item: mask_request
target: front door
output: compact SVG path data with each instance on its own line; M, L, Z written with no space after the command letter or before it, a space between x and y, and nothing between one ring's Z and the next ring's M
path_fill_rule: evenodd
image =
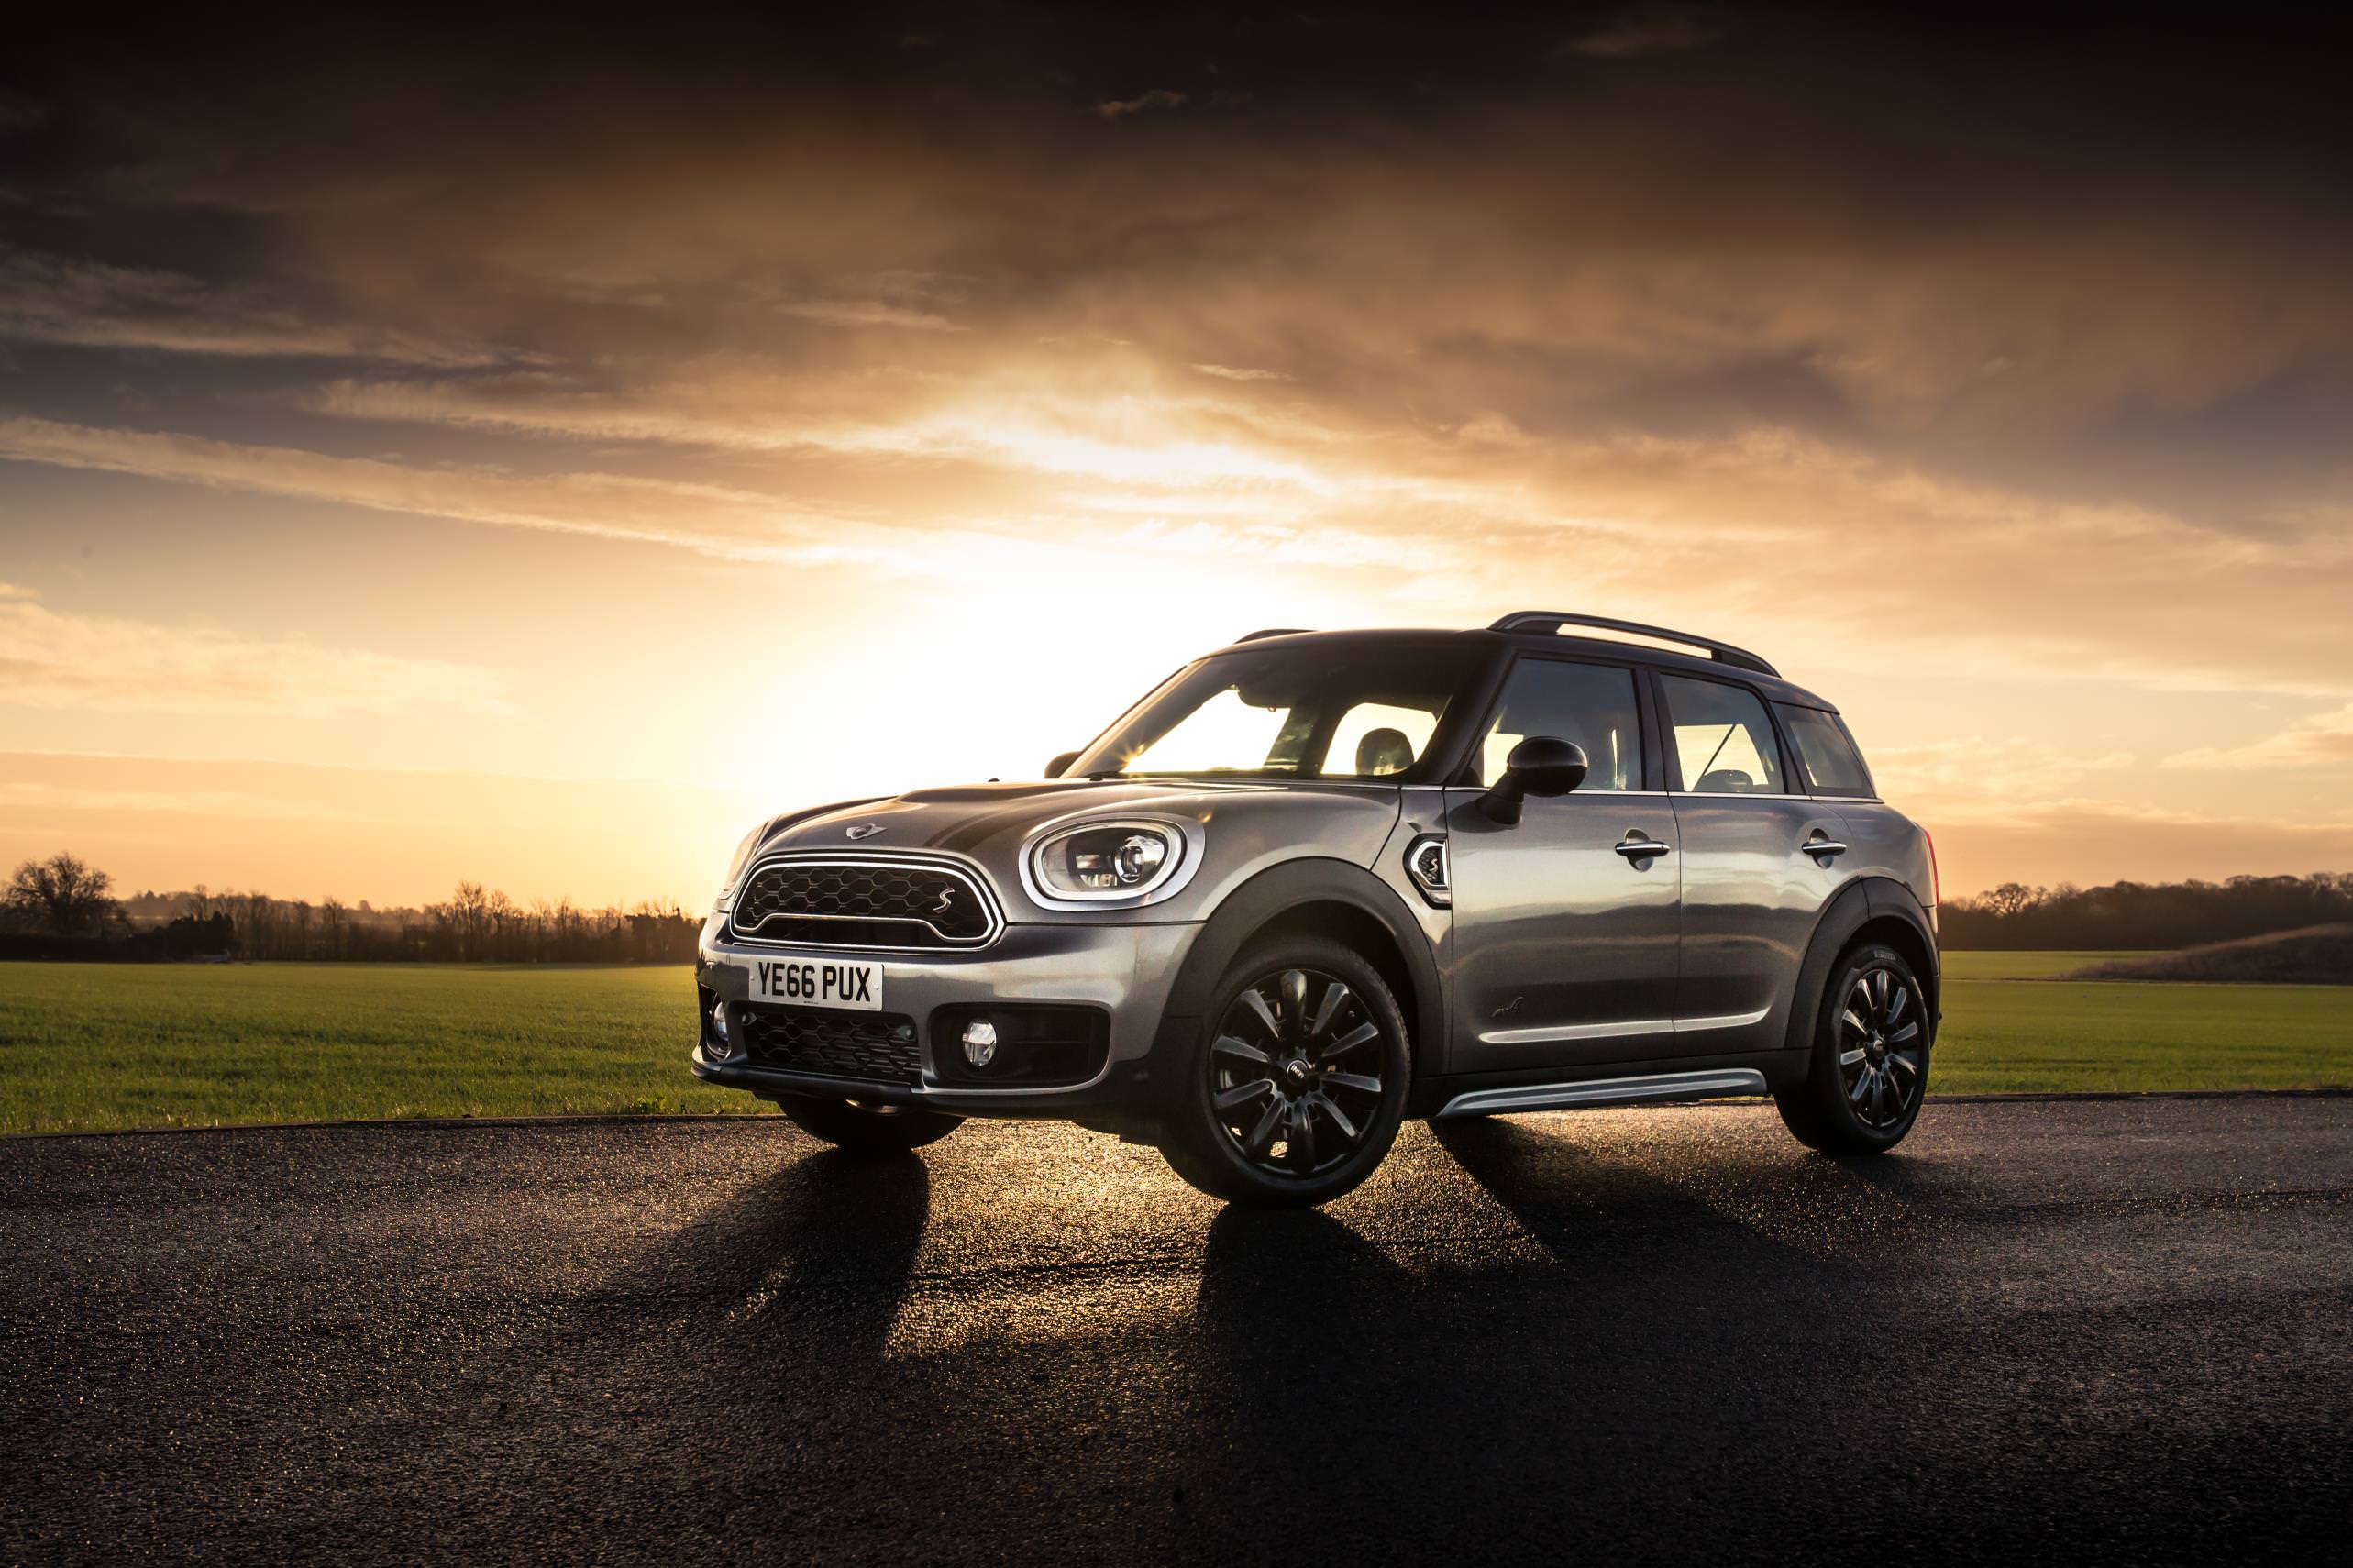
M1517 661L1474 763L1479 787L1451 788L1446 795L1455 966L1453 1071L1473 1073L1624 1060L1656 1054L1672 1029L1677 977L1680 876L1676 819L1668 800L1646 780L1639 672L1629 667L1527 656ZM1581 745L1590 763L1585 783L1564 797L1527 799L1518 824L1502 826L1486 818L1477 801L1516 743L1532 735L1555 735Z

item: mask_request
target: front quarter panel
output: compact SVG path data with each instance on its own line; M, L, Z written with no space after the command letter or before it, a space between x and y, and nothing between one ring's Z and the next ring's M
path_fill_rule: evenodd
M1133 912L1133 919L1196 922L1209 918L1241 887L1279 864L1305 857L1333 859L1372 867L1399 817L1398 790L1376 787L1318 787L1241 791L1158 801L1146 815L1182 815L1199 824L1202 859L1199 869L1171 900ZM1024 837L1020 853L1044 834L1094 817L1117 818L1121 812L1115 808L1086 811L1044 825ZM1020 919L1041 918L1059 912L1036 909L1025 896ZM1117 916L1080 913L1074 918L1101 920ZM1020 889L1017 860L1014 889Z

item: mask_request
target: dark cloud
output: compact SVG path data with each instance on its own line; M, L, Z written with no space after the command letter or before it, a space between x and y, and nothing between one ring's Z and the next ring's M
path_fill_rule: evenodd
M1097 113L1106 119L1113 119L1151 110L1175 110L1188 102L1187 94L1166 89L1151 89L1134 97L1121 100L1107 100L1096 105Z
M44 124L49 116L46 105L27 94L0 90L0 136L33 129Z
M2343 528L2353 346L2353 115L2332 43L2303 13L2236 13L2228 28L2139 10L1738 8L1670 3L1576 6L1464 18L1424 11L919 6L816 12L582 14L565 25L307 11L268 21L185 16L141 36L72 15L36 19L10 92L49 112L0 144L12 248L0 264L0 332L33 356L0 396L39 418L104 425L60 355L148 352L217 362L333 359L334 366L179 371L238 395L203 431L242 450L350 443L355 420L460 436L486 432L664 448L1011 462L970 428L974 405L1023 411L1033 457L1117 472L1099 448L1133 436L1121 409L1158 408L1188 436L1258 442L1271 465L1323 463L1333 451L1513 453L1559 510L1674 513L1658 495L1857 521L1902 490L1856 474L1917 474L1948 532L2012 496L2014 515L2115 506L2229 539L2292 543ZM1717 453L1754 483L1630 471L1626 453ZM1410 483L1470 481L1415 457Z
M1593 31L1576 38L1568 47L1576 53L1605 59L1621 59L1707 47L1731 33L1737 22L1728 8L1719 6L1662 1L1636 6Z

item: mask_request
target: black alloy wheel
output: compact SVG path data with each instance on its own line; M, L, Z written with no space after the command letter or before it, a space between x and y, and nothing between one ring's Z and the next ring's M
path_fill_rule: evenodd
M1343 978L1320 970L1288 966L1249 982L1235 995L1221 1020L1206 1059L1216 1121L1241 1157L1276 1177L1313 1176L1344 1164L1362 1143L1376 1118L1382 1097L1382 1024Z
M1888 966L1876 965L1854 974L1834 1024L1842 1087L1858 1120L1870 1128L1884 1130L1898 1125L1915 1108L1926 1080L1926 1036L1922 1021L1924 1012L1910 977Z
M1350 1191L1378 1165L1397 1136L1411 1077L1410 1042L1404 1015L1383 974L1350 947L1326 938L1303 936L1270 942L1238 959L1212 999L1193 1055L1176 1084L1161 1143L1176 1173L1199 1189L1232 1203L1271 1208L1318 1205Z
M1776 1103L1790 1132L1810 1147L1834 1154L1875 1154L1892 1148L1906 1135L1920 1114L1929 1071L1935 1023L1924 987L1908 958L1885 944L1862 943L1842 955L1827 984L1806 1078L1773 1090Z

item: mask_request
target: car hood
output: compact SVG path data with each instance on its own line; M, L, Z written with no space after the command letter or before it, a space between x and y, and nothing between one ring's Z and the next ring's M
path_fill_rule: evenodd
M1318 855L1370 866L1397 818L1401 791L1395 786L1315 781L1275 783L1075 779L993 783L920 790L891 797L841 802L778 817L765 828L756 857L779 853L945 854L969 861L988 874L1011 922L1066 922L1114 918L1108 913L1055 911L1035 905L1023 894L1019 858L1033 834L1045 825L1134 813L1187 818L1203 824L1204 865L1180 894L1154 909L1153 919L1199 919L1236 883L1281 860Z

